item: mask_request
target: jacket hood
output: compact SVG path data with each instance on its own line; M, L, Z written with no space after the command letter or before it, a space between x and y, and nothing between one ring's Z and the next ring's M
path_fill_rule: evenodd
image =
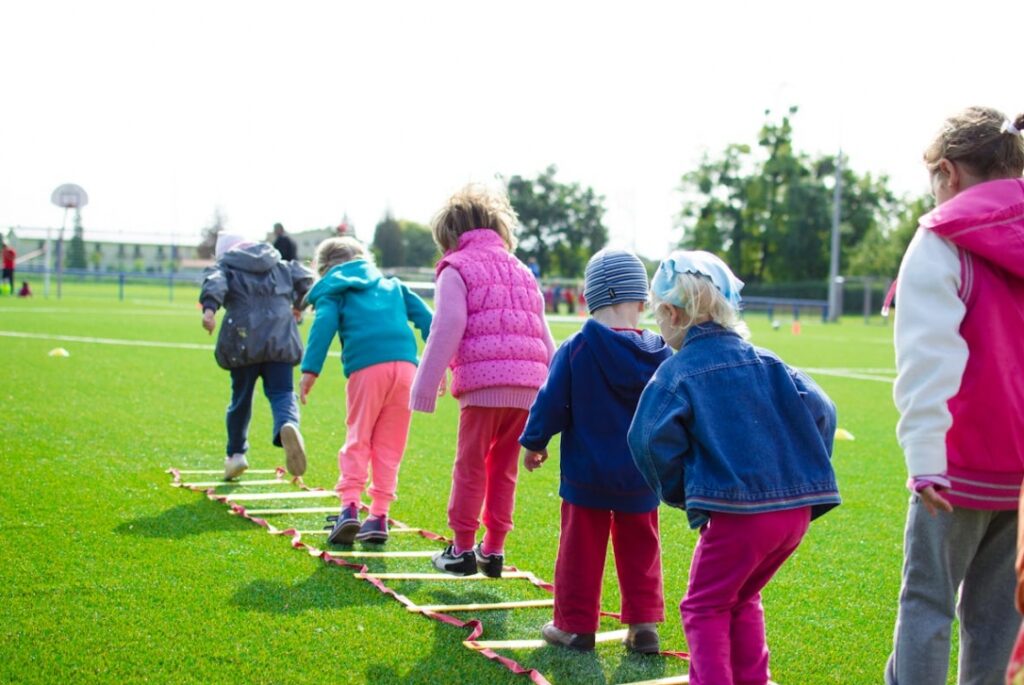
M255 273L264 273L272 269L281 259L280 253L268 243L261 242L231 249L224 253L220 261L232 268Z
M619 332L605 326L592 319L587 319L580 333L591 348L598 367L610 386L617 393L624 396L637 397L660 364L669 356L670 351L662 337L647 330L637 333L629 331Z
M313 286L307 297L308 302L315 304L316 300L324 296L341 294L348 290L364 290L376 285L383 277L380 271L371 263L363 259L357 259L333 267Z
M920 224L965 250L995 264L1018 277L1024 277L1024 178L988 181L967 188L922 217Z

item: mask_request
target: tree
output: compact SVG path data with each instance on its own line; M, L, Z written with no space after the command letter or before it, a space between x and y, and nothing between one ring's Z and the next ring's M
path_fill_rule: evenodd
M921 196L909 202L898 217L895 225L888 227L881 223L873 226L851 252L848 273L855 276L882 276L895 277L904 253L917 228L920 217L932 208L931 198Z
M729 145L718 158L704 157L696 170L683 176L681 189L685 195L678 223L683 229L682 246L692 249L704 249L723 256L740 278L749 282L776 282L826 279L828 272L836 159L830 155L812 158L794 149L791 118L798 112L794 106L778 122L772 119L770 110L760 131L756 150L744 145ZM889 192L887 177L860 176L844 165L841 198L841 269L845 270L852 250L868 235L902 212L905 203Z
M87 263L84 239L84 230L82 225L80 212L76 207L74 221L73 236L70 242L67 253L67 268L76 269L83 269L87 268Z
M213 259L215 255L216 242L218 233L223 231L227 222L227 217L219 206L215 208L213 215L209 224L201 230L201 241L196 249L197 256L202 259Z
M400 266L404 264L404 247L402 237L402 230L399 224L392 216L389 211L375 229L372 247L377 254L380 266L385 267Z
M404 266L432 266L439 258L439 253L430 229L422 224L406 220L399 220L404 256Z
M603 225L604 197L596 194L591 187L583 188L578 183L564 184L555 180L557 166L551 165L535 179L527 179L517 175L509 178L508 191L510 200L519 217L520 225L518 256L524 260L534 256L545 274L558 274L568 277L580 277L590 256L605 246L608 238L607 228Z

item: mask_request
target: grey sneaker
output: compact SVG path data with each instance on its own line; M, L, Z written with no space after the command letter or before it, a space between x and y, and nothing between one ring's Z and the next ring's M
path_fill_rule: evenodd
M249 466L244 453L237 453L225 458L225 463L224 480L229 481L241 475Z
M370 516L365 520L355 536L356 540L364 542L379 543L383 543L387 541L389 536L388 525L386 516Z
M306 470L306 454L302 436L297 426L292 423L285 423L280 430L280 437L282 445L285 451L287 470L294 476L302 476Z
M556 627L553 622L548 622L542 628L541 633L545 642L554 646L559 646L578 651L593 651L595 643L595 633L570 633L562 630Z
M641 654L656 654L660 653L660 642L658 632L658 628L656 623L629 624L626 638L622 641L627 649L633 652Z
M326 519L333 522L333 526L329 527L330 531L328 538L328 542L332 544L352 544L360 528L359 513L359 507L353 503L342 508L338 516L331 516Z
M472 549L457 555L454 552L454 544L447 547L443 552L436 553L432 558L433 566L438 570L450 574L460 576L470 576L475 575L478 571L475 555Z
M500 554L484 554L482 550L482 543L478 543L474 548L474 553L478 570L483 574L491 578L501 578L504 564L504 556Z

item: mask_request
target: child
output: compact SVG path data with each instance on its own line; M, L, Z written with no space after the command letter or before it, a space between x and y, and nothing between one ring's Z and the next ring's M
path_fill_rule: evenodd
M273 445L284 447L288 472L300 477L306 470L305 450L299 427L299 414L293 390L293 368L302 358L302 344L295 321L302 299L312 282L312 274L296 262L285 262L270 244L248 242L240 235L220 233L215 248L217 263L205 272L200 298L203 309L202 325L211 335L215 327L215 313L220 306L226 309L216 344L215 357L220 366L231 371L232 397L226 416L228 439L224 478L231 481L247 469L248 431L256 382L260 377L273 414Z
M452 487L448 507L448 522L454 533L454 543L432 558L436 569L455 575L474 575L478 570L491 577L500 577L504 564L504 540L511 529L518 461L518 440L539 387L543 384L554 347L544 316L544 303L535 278L527 267L514 256L516 215L504 193L472 184L454 195L432 220L433 237L445 255L436 266L436 314L412 392L411 409L432 413L450 363L453 370L452 395L459 400L460 417ZM481 544L475 545L481 510L487 530Z
M554 620L543 627L542 636L547 642L579 650L592 650L599 619L602 582L608 537L611 532L622 602L621 620L629 626L625 645L635 652L656 653L660 650L656 624L664 620L664 611L658 525L658 500L635 466L625 438L643 387L671 351L660 337L638 327L647 299L647 273L638 256L622 250L602 250L593 256L586 267L584 290L591 307L592 319L560 347L553 358L549 375L533 406L520 443L525 449L523 464L531 472L547 460L547 444L554 435L561 432L561 533L555 571Z
M382 543L388 539L388 513L391 502L395 500L399 467L406 445L410 425L409 394L417 363L417 343L408 322L412 321L426 341L432 316L424 302L396 278L382 276L362 244L352 237L326 238L316 249L315 264L320 278L306 297L316 310L301 368L300 397L304 404L322 368L331 343L337 334L342 344L342 364L347 383L346 442L337 455L340 475L336 488L343 505L328 538L330 543L350 544L355 540ZM372 475L370 515L360 524L359 515L361 494L367 483L370 468Z
M941 130L924 154L937 207L922 218L901 264L897 288L898 313L894 332L897 374L893 395L901 416L896 431L908 467L911 496L905 532L904 564L893 650L886 667L885 680L890 684L945 682L948 671L951 623L955 615L960 621L959 683L1000 683L1021 618L1014 612L1014 548L1018 515L1016 509L1024 468L1024 381L1024 346L1024 199L1024 143L1021 138L1024 115L1012 122L995 109L971 107L946 120Z
M678 353L661 365L643 392L627 438L637 466L664 503L685 509L691 528L701 529L691 565L688 590L679 607L691 656L690 684L768 683L769 671L761 590L800 543L812 520L839 504L840 499L830 459L836 423L834 404L808 376L785 365L774 353L748 344L746 326L738 320L739 290L743 285L720 259L706 252L677 251L661 263L652 282L652 298L663 337Z
M28 281L23 281L21 287L18 292L18 297L32 297L32 292L30 287Z

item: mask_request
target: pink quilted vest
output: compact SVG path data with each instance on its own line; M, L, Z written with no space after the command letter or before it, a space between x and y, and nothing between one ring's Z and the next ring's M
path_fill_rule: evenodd
M1024 323L1024 179L1005 179L983 183L966 189L921 218L920 224L950 241L959 248L961 265L961 297L968 310L959 330L968 347L968 359L959 392L948 402L953 422L946 439L949 478L954 484L949 496L954 505L979 509L1015 509L1024 469Z
M543 299L534 276L524 264L510 253L498 233L487 228L478 228L460 235L458 248L447 253L436 267L437 274L447 267L456 269L467 287L467 320L466 329L452 364L453 374L452 393L456 398L467 392L494 387L519 387L539 389L547 377L548 360L543 319Z

